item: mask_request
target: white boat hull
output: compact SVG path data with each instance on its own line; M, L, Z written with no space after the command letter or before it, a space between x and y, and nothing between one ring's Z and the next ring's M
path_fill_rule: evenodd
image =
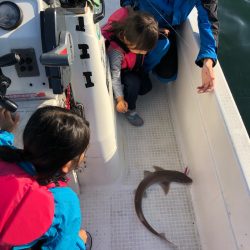
M247 133L234 101L219 63L215 66L216 84L215 91L208 94L196 94L196 87L201 84L201 71L193 62L198 52L198 29L196 19L196 15L193 11L188 22L184 25L182 29L181 35L185 42L179 39L179 67L178 78L175 83L168 87L168 97L171 101L171 113L174 118L174 125L176 129L176 133L183 156L184 161L190 168L191 175L194 180L191 191L198 227L203 249L228 249L250 249L250 227L249 229L250 215L249 211L250 205L249 188L250 180L249 176L250 166L250 145Z

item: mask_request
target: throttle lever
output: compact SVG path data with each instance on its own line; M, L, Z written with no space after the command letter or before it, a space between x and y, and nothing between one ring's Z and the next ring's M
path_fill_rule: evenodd
M11 100L4 96L0 95L0 106L1 106L5 109L6 109L11 112L15 112L17 110L18 106L15 102Z
M66 31L61 31L59 39L59 44L56 48L51 51L44 53L40 56L40 60L41 64L45 66L56 67L65 66L69 66L73 63L74 57L74 55L72 37L70 33Z

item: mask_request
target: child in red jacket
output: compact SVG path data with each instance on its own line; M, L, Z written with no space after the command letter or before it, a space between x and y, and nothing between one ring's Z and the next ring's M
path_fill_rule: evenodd
M0 216L0 249L25 249L36 246L42 246L42 249L66 249L85 250L86 233L80 228L81 222L81 213L79 201L77 196L71 189L67 187L67 181L66 174L72 170L77 169L80 163L84 161L86 149L89 143L89 131L88 124L83 118L68 110L59 107L47 106L37 110L30 118L23 132L23 149L18 149L13 146L14 135L11 133L14 129L18 122L17 116L11 115L8 110L0 109Z
M143 126L143 121L136 111L136 101L139 94L143 95L150 91L152 87L152 85L147 73L144 71L142 66L145 54L154 47L158 39L158 25L154 18L150 15L142 12L131 12L126 8L120 8L110 16L107 23L102 29L102 33L108 45L108 54L110 63L113 89L117 103L116 108L118 112L125 113L127 119L133 126Z

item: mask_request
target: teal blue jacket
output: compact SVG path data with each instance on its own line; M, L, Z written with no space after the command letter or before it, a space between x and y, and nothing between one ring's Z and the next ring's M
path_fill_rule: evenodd
M81 226L81 213L79 200L75 192L73 192L70 188L66 187L57 187L48 189L53 195L54 199L55 209L54 218L52 224L46 233L38 239L33 239L35 240L26 245L20 246L16 246L12 249L15 250L26 249L31 247L36 244L40 240L44 240L44 243L41 249L44 250L69 250L86 250L85 244L78 234ZM5 145L12 146L14 141L14 134L4 131L0 131L0 146ZM28 162L23 162L18 165L25 171L31 175L35 174L33 166ZM35 223L34 221L34 226L38 226Z

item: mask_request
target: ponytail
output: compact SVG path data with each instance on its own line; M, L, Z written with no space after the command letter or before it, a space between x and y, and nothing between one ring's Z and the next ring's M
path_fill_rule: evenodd
M8 146L1 146L0 149L0 159L4 160L3 161L16 163L25 161L26 159L27 161L27 157L25 157L25 153L24 150L15 148Z

